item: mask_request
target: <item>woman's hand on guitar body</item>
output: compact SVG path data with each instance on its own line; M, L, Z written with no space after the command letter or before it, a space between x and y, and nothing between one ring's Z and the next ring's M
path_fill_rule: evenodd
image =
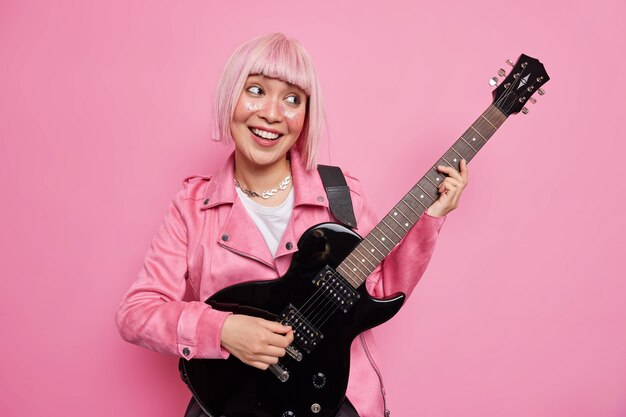
M265 320L260 318L246 315L233 314L227 317L222 328L221 341L222 346L241 361L251 366L264 370L272 364L277 363L279 358L285 355L285 349L294 340L294 335L290 326L285 326L277 322Z
M441 196L427 209L427 214L437 217L446 215L458 206L458 201L462 193L468 182L468 171L466 161L462 158L460 165L460 172L453 168L448 166L438 166L437 170L447 175L438 190Z

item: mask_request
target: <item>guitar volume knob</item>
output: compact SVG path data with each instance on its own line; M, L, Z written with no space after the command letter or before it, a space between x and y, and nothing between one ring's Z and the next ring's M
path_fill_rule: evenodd
M314 375L312 379L312 383L315 388L320 389L324 387L326 383L326 378L325 374L319 372L315 374Z

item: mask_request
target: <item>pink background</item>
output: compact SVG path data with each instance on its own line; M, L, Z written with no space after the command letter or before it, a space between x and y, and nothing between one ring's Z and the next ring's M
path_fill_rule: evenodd
M433 261L409 303L398 316L377 331L392 416L542 416L595 417L626 416L626 284L623 271L626 198L624 180L626 7L620 1L428 2L417 1L239 2L211 1L1 1L0 8L0 191L2 198L0 312L2 319L0 415L7 416L181 416L189 396L177 373L176 360L125 343L119 338L113 319L119 301L140 268L143 256L171 198L186 175L213 172L229 150L208 140L209 103L219 73L231 50L252 36L280 30L300 39L314 57L325 92L330 136L321 149L322 161L338 164L360 177L382 216L490 103L489 77L522 52L541 59L552 78L537 105L530 105L530 114L511 117L470 167L471 181L458 210L446 220Z

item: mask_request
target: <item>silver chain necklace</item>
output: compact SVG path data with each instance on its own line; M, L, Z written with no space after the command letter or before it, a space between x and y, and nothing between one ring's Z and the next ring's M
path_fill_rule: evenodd
M278 186L278 188L269 189L259 194L254 191L247 189L243 188L235 174L234 181L235 186L241 190L244 194L251 198L258 197L265 199L269 199L279 192L286 189L291 181L291 171L290 174L285 177ZM289 169L290 171L290 164Z

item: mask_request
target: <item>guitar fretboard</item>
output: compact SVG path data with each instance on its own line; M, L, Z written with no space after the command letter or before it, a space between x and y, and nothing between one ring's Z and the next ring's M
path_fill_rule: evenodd
M438 197L438 189L445 176L435 168L439 165L450 166L459 171L461 158L469 163L472 159L508 117L492 104L444 154L428 171L356 247L336 269L354 288L358 288L415 224L426 210Z

